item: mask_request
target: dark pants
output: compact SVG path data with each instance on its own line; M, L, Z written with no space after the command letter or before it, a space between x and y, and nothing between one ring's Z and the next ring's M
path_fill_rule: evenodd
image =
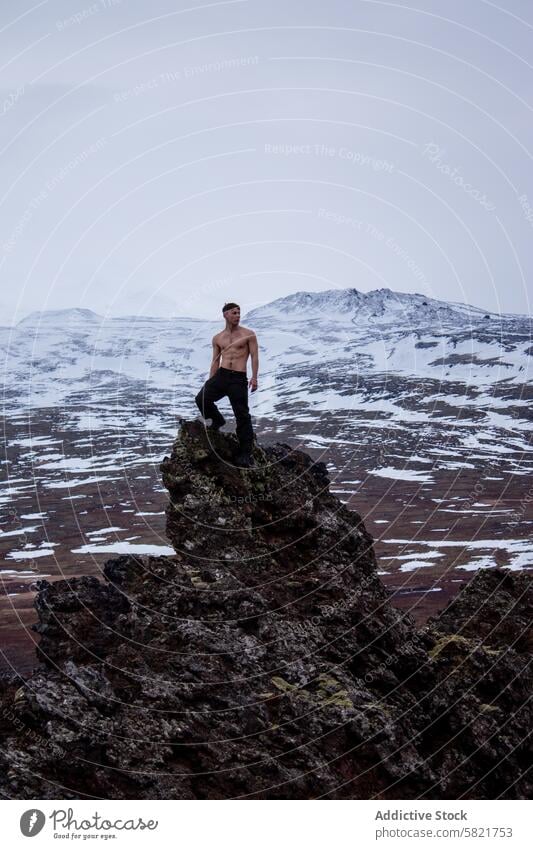
M248 405L248 382L246 373L219 367L217 371L204 385L195 398L197 404L204 418L211 419L213 424L224 424L225 420L214 402L226 396L228 397L236 419L236 432L241 452L251 452L254 435Z

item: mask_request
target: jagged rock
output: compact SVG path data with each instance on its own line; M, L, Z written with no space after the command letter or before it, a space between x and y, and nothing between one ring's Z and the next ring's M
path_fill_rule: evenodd
M439 631L452 634L461 632L464 637L481 638L485 646L513 650L520 653L526 652L533 653L533 584L529 575L525 573L510 572L500 569L484 569L479 571L474 582L466 586L463 592L457 598L452 600L439 615L428 620L428 626L435 623Z
M331 496L326 467L284 444L254 447L255 469L239 469L232 463L236 437L207 430L201 422L183 422L171 455L160 465L170 497L166 529L176 557L120 557L106 562L103 582L91 577L41 584L37 598L40 668L23 684L4 681L2 694L0 794L9 798L319 798L530 798L533 787L528 771L532 761L528 736L531 725L531 578L497 569L478 572L465 592L422 630L393 607L377 575L373 543L360 516Z

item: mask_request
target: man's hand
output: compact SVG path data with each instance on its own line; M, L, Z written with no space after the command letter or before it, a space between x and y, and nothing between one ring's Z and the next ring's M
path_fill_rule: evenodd
M256 378L252 377L249 381L249 388L250 386L252 392L256 391L258 387L258 383Z

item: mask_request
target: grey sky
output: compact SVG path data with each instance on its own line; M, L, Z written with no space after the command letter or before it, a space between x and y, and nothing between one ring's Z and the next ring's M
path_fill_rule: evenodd
M533 7L524 0L506 0L505 5L481 0L413 0L412 4L366 0L237 0L233 2L186 2L123 0L20 2L0 5L1 102L0 107L0 264L2 325L19 320L32 310L82 306L107 314L186 315L217 318L223 299L237 300L245 310L294 291L354 286L362 291L383 287L473 304L495 311L529 313L531 308L533 213L532 120L533 98Z

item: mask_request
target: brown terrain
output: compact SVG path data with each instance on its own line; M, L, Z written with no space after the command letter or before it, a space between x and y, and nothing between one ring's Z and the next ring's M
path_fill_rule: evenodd
M283 441L326 463L331 479L331 490L350 508L361 514L374 543L380 577L391 593L391 604L411 614L419 625L457 595L481 565L533 569L533 500L531 478L527 472L529 457L519 449L475 457L470 449L464 451L465 468L441 468L440 458L447 453L444 438L431 464L411 461L408 466L431 478L431 482L393 479L366 472L377 467L405 467L405 458L427 448L415 427L409 437L382 429L374 431L350 418L350 431L342 441L342 417L321 413L319 426L281 424L262 417L255 426L262 444ZM170 553L165 531L166 490L162 486L159 464L171 444L178 421L168 414L159 433L149 434L139 427L93 431L73 430L62 410L38 410L3 423L6 446L3 483L0 553L3 562L0 619L3 673L28 672L34 664L35 581L44 576L49 580L101 574L105 562L115 553ZM87 463L83 472L68 472L68 458ZM458 446L450 442L449 454L457 458ZM230 420L223 430L231 432L234 423ZM67 470L54 468L65 459ZM317 448L330 435L331 443Z

